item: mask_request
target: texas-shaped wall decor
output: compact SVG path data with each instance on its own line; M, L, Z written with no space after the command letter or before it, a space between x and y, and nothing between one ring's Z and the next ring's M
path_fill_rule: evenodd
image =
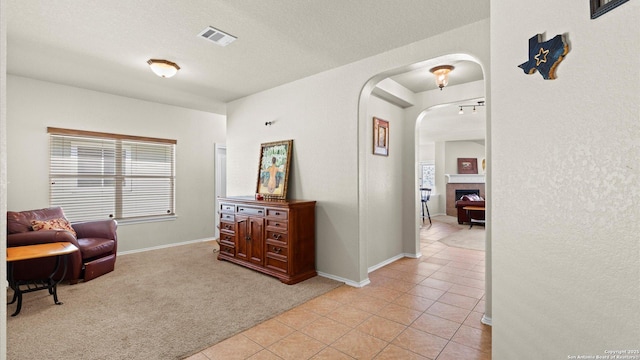
M542 41L542 34L537 34L529 39L529 57L528 61L518 65L527 74L532 74L537 70L545 80L556 78L556 69L559 64L564 58L569 51L569 46L565 39L565 35L558 35L547 41Z

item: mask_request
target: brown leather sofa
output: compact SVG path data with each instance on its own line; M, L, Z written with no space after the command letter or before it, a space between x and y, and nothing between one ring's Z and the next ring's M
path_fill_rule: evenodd
M62 208L58 207L18 212L12 211L7 211L7 247L11 247L56 242L70 242L81 250L70 254L68 258L68 265L65 279L74 284L81 280L87 281L114 270L117 246L117 222L113 220L106 220L86 222L71 224L77 235L65 230L44 230L34 231L32 227L32 220L42 221L65 218ZM54 268L55 258L47 258L19 261L14 264L14 279L31 280L46 278ZM58 279L62 274L61 270L57 275Z
M455 206L457 209L458 224L463 224L471 222L467 215L467 211L462 208L468 206L478 206L485 207L485 200L481 197L475 194L469 194L467 195L463 195L460 199L456 201ZM473 219L481 220L485 219L485 211L470 211Z

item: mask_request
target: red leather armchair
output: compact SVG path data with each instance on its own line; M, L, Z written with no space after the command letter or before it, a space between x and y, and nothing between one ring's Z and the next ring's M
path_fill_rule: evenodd
M71 225L77 236L66 230L45 230L33 231L32 224L33 220L41 221L65 218L62 208L58 207L18 212L7 211L7 247L19 246L57 242L70 242L81 250L69 255L67 273L64 279L75 285L80 279L87 281L114 270L117 246L117 222L113 220L107 220L78 223ZM54 266L55 259L51 258L43 258L16 262L14 266L14 278L22 280L30 280L46 278Z
M455 202L455 206L457 209L458 224L470 223L469 217L467 215L467 211L463 209L466 206L478 206L485 207L485 200L481 197L477 195L473 194L465 195ZM485 211L472 211L472 215L474 219L481 220L485 219Z

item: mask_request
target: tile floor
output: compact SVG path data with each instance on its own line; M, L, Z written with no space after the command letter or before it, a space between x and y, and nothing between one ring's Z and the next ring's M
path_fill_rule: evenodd
M491 328L481 323L484 307L484 252L446 246L436 241L456 231L466 231L457 226L438 221L438 217L433 217L433 225L424 225L420 232L422 257L418 259L403 258L369 274L371 284L362 288L356 288L344 285L187 358L188 360L273 359L297 360L306 359L384 359L491 360Z

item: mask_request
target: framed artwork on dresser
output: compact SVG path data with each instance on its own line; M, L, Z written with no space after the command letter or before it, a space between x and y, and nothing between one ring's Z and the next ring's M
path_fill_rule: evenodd
M256 194L260 194L266 199L286 199L290 164L293 140L280 141L261 144L259 161L258 178L256 190Z

